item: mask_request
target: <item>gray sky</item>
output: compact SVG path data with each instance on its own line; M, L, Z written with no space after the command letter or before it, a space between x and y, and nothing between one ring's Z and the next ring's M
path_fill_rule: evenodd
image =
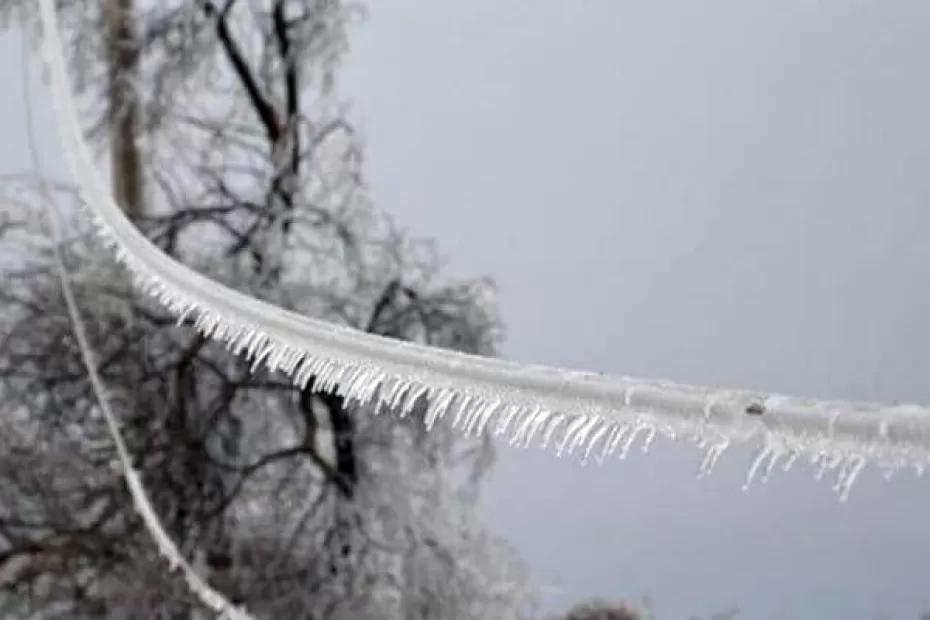
M396 0L375 5L357 36L343 83L369 140L369 172L376 200L416 233L437 237L456 274L490 274L497 280L508 336L502 351L515 359L642 376L766 389L803 395L930 402L927 374L930 345L930 248L923 242L930 227L930 77L930 5L924 0L733 0L698 3L686 0ZM844 505L803 464L744 495L740 489L752 452L730 451L709 480L694 480L701 455L691 445L658 441L649 455L587 469L547 453L501 449L500 462L486 491L486 515L492 526L515 544L546 591L546 609L559 609L587 596L653 598L660 618L681 618L739 607L747 618L914 618L930 605L930 482L905 473L888 482L868 470ZM4 98L2 171L25 169L21 102ZM18 85L18 44L0 38L0 69L12 87ZM42 142L51 144L50 123L41 124Z
M801 395L928 402L930 279L930 77L930 5L924 0L733 0L698 3L686 0L482 0L431 2L397 0L372 6L369 19L353 39L354 51L342 84L369 139L369 173L378 202L417 233L437 237L455 273L494 275L508 332L503 353L516 359L650 377L768 389ZM729 451L711 479L694 480L701 455L691 445L659 442L647 456L587 469L545 453L501 449L500 463L486 492L487 519L523 553L553 610L586 596L653 597L660 618L679 618L740 607L748 618L914 618L930 605L930 483L907 472L886 483L874 470L864 474L845 505L830 492L831 480L815 481L806 463L744 494L740 489L752 452Z

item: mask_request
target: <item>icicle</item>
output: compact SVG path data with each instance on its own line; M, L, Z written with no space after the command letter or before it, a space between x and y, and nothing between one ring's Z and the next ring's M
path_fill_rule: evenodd
M486 403L483 399L473 397L469 397L461 400L457 406L456 418L453 427L457 428L467 436L471 436L475 421L477 417Z
M476 434L480 435L484 434L486 428L489 421L494 414L494 413L498 411L502 405L502 402L498 399L487 405L481 413L477 423Z
M387 377L387 373L376 369L372 369L367 383L361 389L359 403L367 403L375 401L375 395L380 389Z
M820 454L818 459L814 461L814 465L818 465L814 475L815 480L821 480L823 477L828 467L829 463L827 455L824 453Z
M424 384L419 384L407 391L406 395L403 399L403 404L401 408L401 417L410 414L422 395L424 395L430 387Z
M762 463L765 459L773 450L772 445L766 445L758 454L747 473L747 476L743 486L743 491L748 492L751 486L757 472Z
M249 343L246 355L248 360L255 357L257 351L263 346L267 340L267 336L259 332L256 332L255 337ZM204 315L201 313L197 320L199 322L200 318Z
M578 415L568 426L557 448L557 455L561 457L566 447L572 440L573 435L581 429L588 421L585 415Z
M726 448L729 443L725 440L709 446L706 450L704 458L701 463L697 477L698 479L702 479L710 474L715 466L720 456Z
M643 454L647 454L656 435L657 431L656 427L649 427L647 433L645 440L641 449Z
M282 367L282 371L287 375L293 377L302 360L305 358L306 354L301 351L294 349L289 354Z
M516 431L511 438L510 445L514 446L519 445L528 445L528 438L529 428L535 424L542 411L540 407L537 407L528 414L524 416Z
M815 480L821 480L826 472L826 471L835 469L840 463L843 457L842 454L836 453L831 455L826 453L824 453L821 460L820 465L815 475Z
M300 389L302 392L306 388L312 376L312 367L315 361L315 359L309 356L304 358L294 375L294 382Z
M439 395L432 400L428 407L426 416L424 421L427 428L431 429L435 422L442 417L448 408L452 400L455 396L455 391L450 389L445 389L440 391Z
M602 454L602 458L606 458L613 455L625 435L631 428L629 424L625 423L619 425L610 440L608 441Z
M598 429L593 435L585 451L582 462L583 465L587 464L593 450L600 439L604 437L616 427L606 424L601 424Z
M348 400L357 400L360 404L364 402L360 396L363 392L363 388L370 382L373 374L371 368L361 365L355 367L346 379L342 383L345 388L345 395Z
M796 450L792 450L788 452L788 458L785 459L785 464L781 466L781 471L791 471L791 467L793 466L795 461L798 460L798 457L801 453Z
M506 408L499 422L494 434L498 436L505 434L510 423L517 414L521 411L521 407L517 405L511 405Z
M544 432L544 438L541 447L544 448L548 447L557 427L566 419L566 415L562 413L558 413L550 419Z
M391 408L397 397L397 393L401 390L404 384L403 381L396 377L393 377L386 380L378 394L378 409L385 408Z
M473 400L469 395L464 395L457 399L456 412L452 424L452 429L459 429L463 427L464 420L468 413L470 413Z
M524 438L523 447L527 448L531 446L533 440L542 427L543 428L548 420L554 415L553 411L544 408L540 408L533 418L532 422L528 428Z
M259 331L253 328L249 328L244 333L233 346L231 350L236 355L240 355L244 350L247 351L251 348L253 341L259 337ZM191 307L191 314L195 312L193 304Z
M620 452L619 457L621 460L625 460L637 436L644 428L639 422L633 427L632 431L627 438Z
M577 448L585 444L590 433L600 421L599 417L593 414L588 422L581 427L575 434L569 446L568 453L571 456Z
M861 456L853 456L851 459L851 465L845 473L841 480L838 481L836 490L841 502L847 502L851 489L859 474L866 464L866 459Z
M781 455L783 454L780 450L773 447L771 451L770 456L762 475L761 480L761 484L766 484L768 481L772 471Z

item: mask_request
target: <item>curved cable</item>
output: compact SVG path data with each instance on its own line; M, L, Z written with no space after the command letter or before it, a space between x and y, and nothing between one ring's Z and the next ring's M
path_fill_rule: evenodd
M162 556L166 558L172 570L180 569L189 588L200 602L226 620L254 620L244 609L235 606L205 581L182 555L163 527L149 499L139 475L132 466L132 460L120 430L119 424L110 404L106 389L97 369L96 357L90 344L85 325L75 298L69 275L65 266L61 250L63 239L60 217L46 181L41 178L41 168L34 136L31 106L29 99L28 71L24 71L24 95L26 99L27 134L34 172L37 176L40 197L45 213L52 242L51 247L55 268L61 284L61 288L72 327L92 389L115 447L124 477L136 510ZM27 55L23 51L24 68L28 68Z
M313 386L364 403L408 413L421 399L427 404L426 425L446 417L467 433L491 432L509 437L512 444L529 445L537 439L563 453L603 458L615 452L625 455L641 438L647 447L654 435L691 438L707 452L700 474L707 474L727 446L748 441L762 441L758 464L749 470L748 483L760 469L767 472L780 462L789 465L801 454L814 464L838 471L837 491L843 499L866 461L891 469L910 466L921 472L930 459L930 411L926 407L812 400L744 390L694 386L526 365L390 339L303 316L231 289L173 260L142 235L116 203L98 173L76 116L52 0L40 0L55 107L62 138L83 202L90 209L100 233L132 275L136 284L183 320L191 318L199 331L274 371L283 371L302 389L314 377Z

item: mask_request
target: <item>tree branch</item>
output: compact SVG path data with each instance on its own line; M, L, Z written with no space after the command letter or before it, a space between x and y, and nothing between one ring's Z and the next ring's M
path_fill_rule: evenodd
M270 142L274 145L280 140L281 130L277 115L273 107L261 92L253 73L231 33L228 26L227 15L235 4L235 0L228 0L222 9L217 9L213 2L206 0L202 0L201 4L206 14L215 18L217 35L227 58L245 90L249 100L264 128Z

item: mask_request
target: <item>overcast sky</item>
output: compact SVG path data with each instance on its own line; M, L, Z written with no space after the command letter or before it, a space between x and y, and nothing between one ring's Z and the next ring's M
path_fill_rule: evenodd
M343 84L369 142L369 174L378 203L417 233L437 237L456 274L490 274L497 280L507 335L502 352L515 359L648 377L765 389L810 396L930 402L930 245L930 2L903 0L661 0L395 0L372 5L368 21L357 33ZM701 454L690 445L662 441L647 455L588 469L545 453L501 449L500 462L486 493L487 519L517 546L546 592L548 610L590 596L652 598L661 619L740 608L747 618L915 618L930 606L930 482L905 472L886 483L876 471L865 472L845 505L804 464L745 494L740 489L753 452L728 452L711 479L694 480Z
M377 202L417 234L436 237L456 274L494 276L508 333L502 353L521 360L634 375L828 397L929 402L930 247L924 242L930 230L930 4L923 0L658 0L395 0L376 3L356 36L343 84L369 142L369 174ZM694 480L701 455L693 446L658 440L650 454L587 469L544 452L502 450L484 499L489 523L517 547L545 592L545 609L561 609L584 597L653 598L659 619L676 619L739 607L746 618L914 618L930 604L930 481L903 472L890 482L867 470L844 505L803 464L744 494L740 489L753 452L731 451L708 480ZM1 170L24 170L22 103L3 98ZM18 44L0 38L0 69L12 89L19 83ZM53 147L45 103L39 101L43 142Z

